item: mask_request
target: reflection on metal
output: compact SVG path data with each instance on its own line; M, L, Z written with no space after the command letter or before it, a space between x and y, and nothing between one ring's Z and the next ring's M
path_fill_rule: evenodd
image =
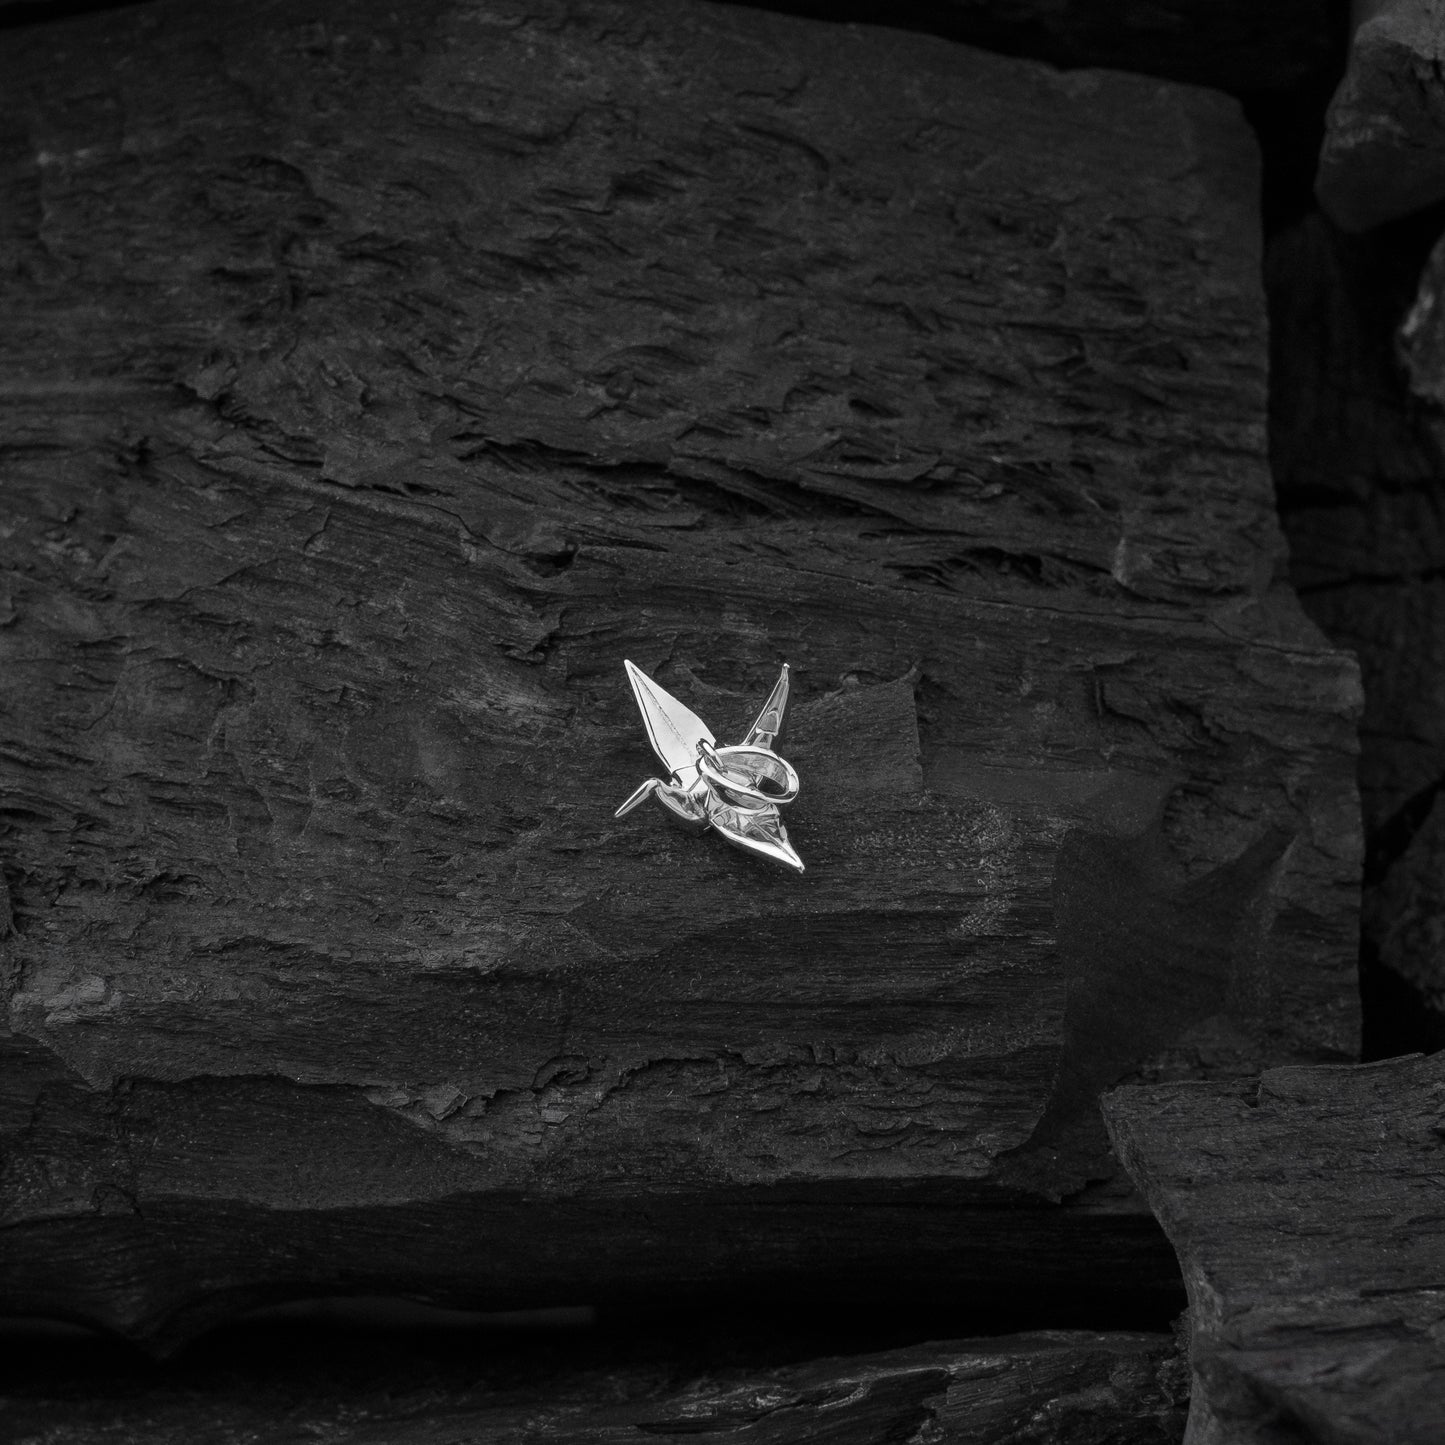
M793 767L771 749L782 730L789 689L789 669L786 663L758 718L739 745L719 747L709 728L689 709L656 684L630 661L624 663L653 749L669 774L668 780L649 778L616 810L620 818L651 795L675 821L700 830L711 827L736 846L769 858L801 873L805 866L790 844L778 810L797 796L800 783Z

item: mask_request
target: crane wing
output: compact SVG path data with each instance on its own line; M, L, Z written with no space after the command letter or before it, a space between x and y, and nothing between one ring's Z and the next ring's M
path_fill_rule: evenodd
M629 660L624 665L641 713L649 740L659 759L671 774L676 774L686 768L696 768L699 742L716 743L713 734L697 716L653 681Z
M776 739L782 732L785 712L789 694L789 666L784 662L778 681L774 686L763 708L744 739L743 746L754 746L772 749Z

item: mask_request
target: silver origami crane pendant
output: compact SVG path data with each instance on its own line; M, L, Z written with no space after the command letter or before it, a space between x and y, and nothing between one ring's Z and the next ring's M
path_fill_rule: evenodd
M615 811L621 817L652 795L679 823L703 830L711 826L733 845L804 872L804 865L789 841L777 809L795 799L800 785L794 768L771 749L782 730L789 689L789 668L785 663L764 707L739 745L718 747L710 730L696 715L649 678L630 661L624 662L652 747L669 774L668 780L649 778Z

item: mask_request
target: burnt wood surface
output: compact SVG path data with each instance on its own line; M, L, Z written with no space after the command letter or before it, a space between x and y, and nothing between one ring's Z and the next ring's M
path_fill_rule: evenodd
M1346 231L1364 230L1401 217L1445 199L1445 86L1441 82L1441 63L1445 58L1445 7L1436 0L1377 0L1357 7L1364 14L1350 44L1347 67L1329 107L1316 178L1316 192L1324 210Z
M1093 1100L1117 1078L1244 1076L1271 1062L1352 1057L1356 1044L1355 666L1324 644L1287 590L1263 444L1265 365L1254 147L1235 103L1213 93L1110 73L1061 73L911 35L814 24L738 7L495 2L420 6L148 6L33 31L0 56L4 226L3 857L14 920L4 959L0 1303L91 1320L165 1345L260 1298L396 1290L489 1308L708 1291L1038 1300L1042 1310L1168 1307L1176 1275L1148 1213L1118 1182ZM620 665L629 656L733 739L788 659L796 691L787 752L804 779L788 828L810 871L801 880L616 805L653 767Z
M42 1358L0 1387L0 1433L18 1445L232 1445L301 1439L331 1445L507 1445L518 1441L610 1445L703 1437L720 1445L780 1445L822 1440L832 1445L877 1445L881 1441L926 1440L948 1445L1174 1445L1182 1438L1187 1374L1174 1338L1169 1334L1058 1332L932 1343L855 1356L770 1364L740 1359L736 1344L689 1353L672 1340L647 1340L645 1353L590 1341L517 1345L463 1335L451 1340L341 1335L319 1346L314 1335L274 1326L264 1345L230 1332L198 1359L151 1370L98 1367L81 1382Z
M1189 1445L1260 1445L1355 1442L1359 1445L1429 1445L1445 1437L1445 1305L1439 1267L1445 1252L1445 1216L1440 1209L1445 1058L1415 1056L1367 1066L1287 1068L1267 1072L1257 1084L1185 1084L1122 1088L1104 1099L1105 1116L1117 1148L1175 1245L1191 1300Z

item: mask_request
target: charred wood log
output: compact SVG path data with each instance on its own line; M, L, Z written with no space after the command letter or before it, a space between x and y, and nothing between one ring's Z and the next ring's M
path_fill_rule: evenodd
M1186 1084L1123 1088L1104 1099L1105 1116L1120 1155L1153 1205L1177 1250L1190 1296L1192 1389L1188 1440L1246 1445L1283 1440L1421 1445L1445 1438L1445 1312L1438 1278L1445 1230L1440 1209L1440 1100L1445 1084L1445 1059L1414 1057L1371 1066L1279 1069L1250 1085Z
M1006 1296L1031 1283L1051 1301L1170 1298L1168 1251L1140 1202L1120 1197L1094 1099L1119 1077L1246 1075L1271 1062L1351 1057L1355 1046L1355 676L1276 579L1282 553L1262 444L1265 366L1252 143L1233 101L1106 72L1068 75L907 35L826 27L739 8L499 2L316 7L308 17L162 4L35 33L0 57L5 235L4 855L16 933L6 944L0 1300L165 1342L262 1298L395 1290L485 1307L736 1289ZM797 682L788 753L804 780L788 826L809 870L800 880L616 806L652 766L621 669L628 656L732 737L788 659Z

